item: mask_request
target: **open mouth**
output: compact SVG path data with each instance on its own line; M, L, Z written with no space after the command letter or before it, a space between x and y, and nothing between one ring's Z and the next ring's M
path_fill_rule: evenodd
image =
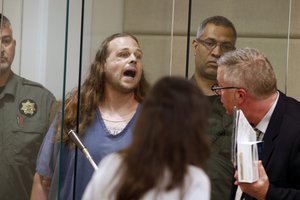
M125 76L129 77L134 78L136 74L136 71L134 70L128 70L130 69L126 70L124 73L124 77Z

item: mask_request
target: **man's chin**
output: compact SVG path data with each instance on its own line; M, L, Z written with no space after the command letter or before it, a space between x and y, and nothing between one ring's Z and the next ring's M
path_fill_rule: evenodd
M215 81L217 80L217 70L211 69L210 69L206 71L205 77L210 80Z
M206 80L207 78L208 80L216 82L217 80L217 74L207 74L206 76Z
M136 89L138 85L138 83L123 83L119 85L116 89L120 92L124 94L128 94L134 92L135 88Z
M0 73L2 73L6 72L10 70L10 66L9 65L5 63L1 63L0 66Z

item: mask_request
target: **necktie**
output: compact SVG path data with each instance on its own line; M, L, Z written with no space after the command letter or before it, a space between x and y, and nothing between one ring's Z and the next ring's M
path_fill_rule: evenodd
M258 155L258 156L261 161L263 154L263 142L259 142L261 143L257 143ZM256 133L256 140L258 141L262 141L263 132L256 128L254 128L254 129Z
M259 138L262 136L262 133L259 129L255 128L254 129L256 133L256 140L259 141L263 138Z

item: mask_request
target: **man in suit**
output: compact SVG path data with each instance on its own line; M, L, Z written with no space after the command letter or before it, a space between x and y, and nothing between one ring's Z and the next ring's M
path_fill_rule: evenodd
M235 199L282 200L293 200L300 199L300 102L290 97L277 90L277 81L272 66L266 57L256 49L246 48L224 54L218 61L217 78L219 85L211 89L221 95L221 100L228 114L232 115L234 106L242 110L246 118L252 125L263 133L260 139L263 143L262 161L258 161L259 179L253 183L242 183L237 181L237 176L235 176L236 180L234 183L237 189L233 190L231 199Z

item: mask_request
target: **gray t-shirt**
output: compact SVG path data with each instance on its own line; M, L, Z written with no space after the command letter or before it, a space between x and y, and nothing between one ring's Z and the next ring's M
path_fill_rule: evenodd
M75 160L75 149L65 145L62 145L61 162L62 160L61 166L59 163L60 156L59 155L60 144L54 141L53 138L56 132L53 122L41 147L37 162L37 172L41 175L52 179L49 195L49 199L56 199L59 191L59 199L68 200L80 200L85 189L94 171L93 167L79 150L77 154L77 160ZM140 109L140 105L139 105L135 114L120 134L114 136L110 134L106 128L100 113L98 109L97 109L95 118L86 130L84 136L80 139L84 145L85 145L96 164L97 164L101 161L103 157L110 153L118 151L128 146L131 141L132 135L131 131ZM76 178L74 182L74 172L75 162L76 164ZM61 169L61 175L59 179L59 172ZM74 194L76 198L72 198ZM58 184L61 187L58 189Z

